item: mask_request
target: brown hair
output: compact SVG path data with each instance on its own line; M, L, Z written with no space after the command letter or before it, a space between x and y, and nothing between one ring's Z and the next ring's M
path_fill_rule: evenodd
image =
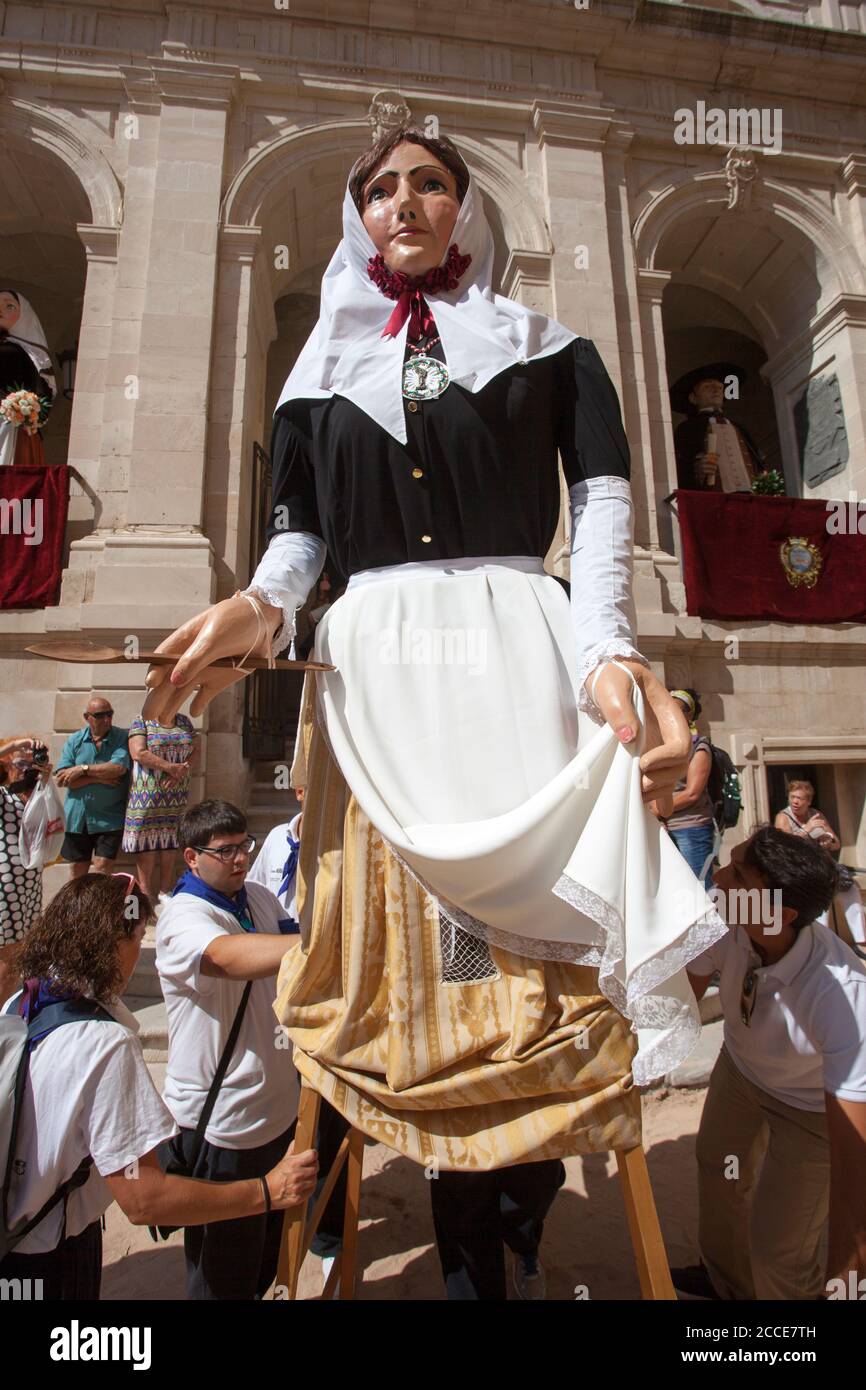
M135 882L125 875L113 876L89 873L67 883L39 916L21 944L14 962L18 972L24 979L35 977L48 981L62 992L105 1000L116 994L121 978L117 947L120 940L132 938L138 925L153 920L152 903Z
M378 167L397 146L405 142L418 144L437 157L456 179L458 200L462 203L468 188L470 174L464 159L452 141L442 136L434 138L414 126L402 125L385 133L354 165L349 180L349 191L359 212L363 211L362 197L364 186Z
M786 788L788 795L791 791L802 790L810 792L814 796L815 787L807 780L795 779L788 782Z

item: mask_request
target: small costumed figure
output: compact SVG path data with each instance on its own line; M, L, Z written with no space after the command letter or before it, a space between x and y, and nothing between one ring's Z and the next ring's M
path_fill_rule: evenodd
M731 420L725 410L725 381L732 375L742 382L744 373L732 363L716 362L694 369L680 378L670 390L672 409L688 416L675 430L675 444L679 488L728 492L751 491L755 476L763 470L763 461L757 448L744 428Z
M56 393L53 366L44 331L29 301L15 290L4 289L0 291L0 465L45 465L45 456L39 427L44 423Z

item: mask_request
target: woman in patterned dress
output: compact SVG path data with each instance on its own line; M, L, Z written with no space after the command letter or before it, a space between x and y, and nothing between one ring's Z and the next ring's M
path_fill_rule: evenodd
M177 824L187 804L191 773L197 758L197 745L193 725L187 716L179 713L170 727L138 716L131 724L128 733L128 744L133 763L130 791L127 804L122 847L124 851L136 855L138 878L146 895L155 901L169 893L176 877L174 869Z
M19 836L24 808L39 778L46 779L51 773L51 764L45 762L37 769L31 761L38 742L30 736L5 742L0 747L0 1005L17 987L17 972L11 960L14 950L42 909L42 868L24 868L21 856Z

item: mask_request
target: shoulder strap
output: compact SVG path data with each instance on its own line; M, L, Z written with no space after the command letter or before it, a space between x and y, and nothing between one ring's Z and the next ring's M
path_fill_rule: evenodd
M100 1021L117 1022L109 1012L95 1000L84 998L75 998L44 1006L27 1029L28 1051L52 1031L63 1024L82 1021Z
M234 1050L237 1042L252 987L253 981L247 980L229 1035L219 1061L212 1083L205 1101L194 1133L193 1148L189 1163L190 1175L194 1174L200 1154L206 1130Z
M3 1229L8 1232L8 1200L24 1090L29 1070L30 1053L33 1046L57 1027L70 1022L94 1020L116 1022L112 1015L95 1001L86 999L72 999L44 1007L28 1027L17 1071L13 1096L13 1115L9 1138L9 1145L0 1201L0 1213ZM11 1233L6 1243L7 1252L29 1234L60 1201L65 1201L71 1191L81 1186L87 1179L93 1160L88 1154L76 1170L47 1200L36 1214L23 1226Z

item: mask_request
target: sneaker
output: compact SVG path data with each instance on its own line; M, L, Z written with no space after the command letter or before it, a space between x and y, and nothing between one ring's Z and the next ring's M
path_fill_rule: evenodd
M546 1299L546 1280L543 1267L536 1256L517 1255L514 1260L513 1271L513 1281L515 1290L521 1299L529 1301L542 1301Z
M671 1269L671 1277L675 1290L685 1299L703 1299L721 1301L713 1286L705 1266L701 1263L690 1267Z

